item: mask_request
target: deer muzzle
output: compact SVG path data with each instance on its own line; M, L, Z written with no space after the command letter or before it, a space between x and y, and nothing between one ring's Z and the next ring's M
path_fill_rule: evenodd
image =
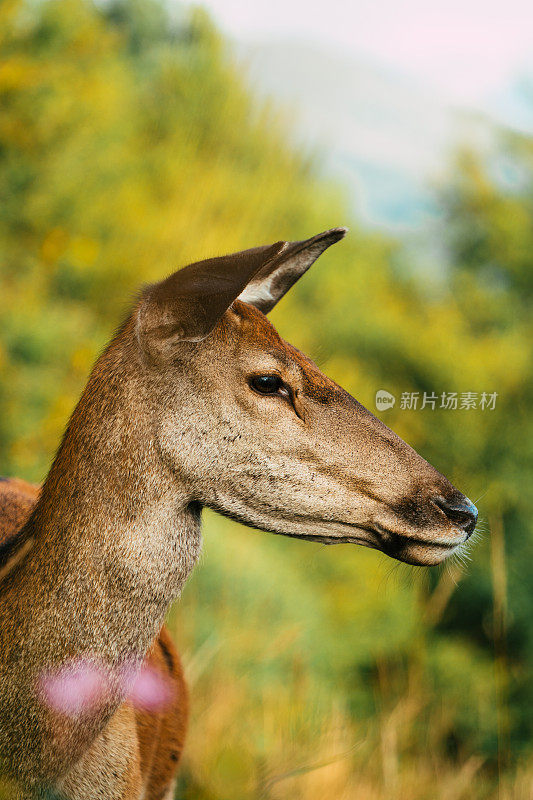
M391 507L390 512L382 517L383 522L377 521L374 526L380 535L379 548L389 556L414 565L431 565L438 564L467 542L475 529L478 517L478 511L475 505L465 496L443 479L451 489L446 495L438 494L423 498L423 492L417 492L415 496L407 498Z

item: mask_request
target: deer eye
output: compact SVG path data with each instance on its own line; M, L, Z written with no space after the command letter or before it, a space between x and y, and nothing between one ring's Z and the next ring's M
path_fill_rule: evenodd
M283 393L286 393L285 385L279 376L275 375L259 375L255 376L252 376L249 381L251 388L257 392L264 395L271 395Z

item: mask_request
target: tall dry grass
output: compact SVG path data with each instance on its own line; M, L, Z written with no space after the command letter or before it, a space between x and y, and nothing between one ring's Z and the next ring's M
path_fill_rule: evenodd
M494 724L498 734L498 765L470 743L453 740L462 710L460 695L440 694L433 675L433 634L464 574L459 563L444 570L432 591L424 581L416 584L419 623L405 664L378 653L363 690L372 695L374 713L357 719L344 684L330 684L317 674L294 644L298 636L289 625L280 633L266 612L263 630L258 630L246 607L240 606L240 629L230 608L231 586L222 601L231 619L221 638L214 629L198 647L182 651L192 696L192 716L177 797L192 800L223 798L261 800L446 800L531 800L533 781L533 762L514 764L509 748L508 677L505 650L506 567L501 519L492 519L491 551L494 612ZM185 616L196 620L211 615L214 626L223 626L220 608L209 610L207 599L200 593L185 597L183 605L171 620L177 642L184 639ZM286 651L292 654L283 678L264 670L267 662ZM241 662L235 654L239 649L247 654Z

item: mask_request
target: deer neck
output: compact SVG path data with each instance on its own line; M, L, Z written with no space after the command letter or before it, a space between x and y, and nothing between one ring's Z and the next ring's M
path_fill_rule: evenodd
M12 593L20 598L20 625L28 630L28 647L35 649L29 658L42 667L59 664L70 658L91 655L111 666L116 662L142 660L162 624L170 602L178 595L200 552L200 508L193 505L178 477L165 466L157 449L149 392L126 326L97 364L71 420L36 507L23 534L34 541L31 551L18 570ZM22 607L41 609L29 619Z
M158 451L149 399L151 395L126 326L96 365L73 416L32 515L20 535L29 550L3 582L0 600L0 759L21 781L50 781L65 773L102 729L129 690L123 676L141 663L160 629L170 602L178 595L200 551L200 507L193 505L178 477L166 468ZM86 660L107 671L106 692L87 716L62 718L58 740L58 720L39 688L45 675Z
M128 693L125 676L141 663L160 629L170 602L178 595L200 551L200 507L193 504L179 478L168 470L159 456L150 404L150 392L127 325L96 365L73 416L35 508L19 537L31 548L3 582L0 603L0 762L22 781L50 783L67 770L92 742ZM58 718L41 691L43 676L89 660L105 670L107 677L103 696L87 715Z

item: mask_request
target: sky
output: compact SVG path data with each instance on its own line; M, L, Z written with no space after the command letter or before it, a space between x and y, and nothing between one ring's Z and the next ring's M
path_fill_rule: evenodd
M533 1L526 0L319 0L201 0L227 34L246 41L260 41L295 37L359 56L366 56L376 63L385 65L436 88L454 103L481 108L487 98L503 90L519 76L533 72Z

